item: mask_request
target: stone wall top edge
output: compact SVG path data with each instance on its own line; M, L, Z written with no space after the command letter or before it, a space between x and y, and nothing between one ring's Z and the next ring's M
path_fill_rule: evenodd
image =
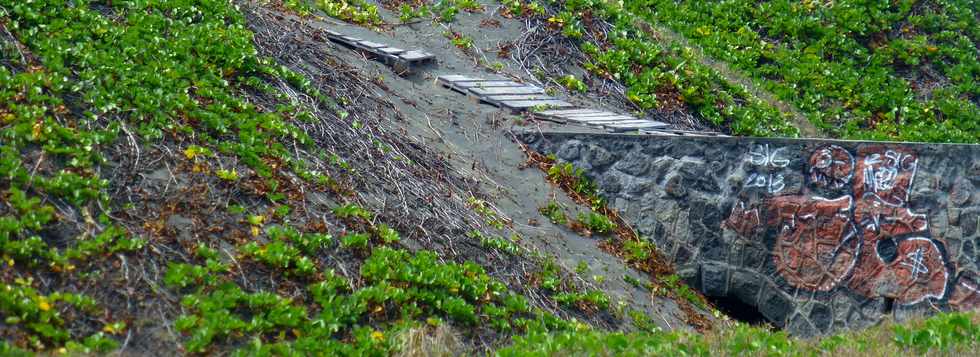
M606 139L619 139L637 141L660 140L702 142L733 142L737 141L800 144L834 144L855 145L875 145L920 147L957 148L975 150L980 151L980 144L938 143L912 142L853 140L810 138L776 138L754 137L718 136L668 136L642 135L618 133L588 133L569 131L523 131L517 135L536 135L557 138L582 137L596 137Z

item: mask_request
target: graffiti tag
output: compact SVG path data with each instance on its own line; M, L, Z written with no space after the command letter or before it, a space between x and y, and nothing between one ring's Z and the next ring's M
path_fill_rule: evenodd
M752 173L746 183L746 187L757 187L766 189L770 193L777 193L782 191L785 187L784 176L781 174L772 174L764 175L766 174Z
M779 227L771 253L778 272L791 286L812 291L827 291L840 287L868 297L889 297L904 305L916 304L928 298L945 299L948 285L956 281L949 273L957 268L946 261L942 238L928 238L928 216L913 212L907 204L918 163L917 155L905 149L892 149L879 146L862 147L854 154L837 145L828 145L814 150L807 163L808 184L801 195L786 195L763 198L763 202L739 202L723 225L743 236L770 231L760 226ZM747 159L752 165L780 168L788 167L790 160L782 155L783 148L774 149L766 145L757 145L750 151ZM746 187L761 188L777 194L785 188L784 176L774 173L752 173L746 183ZM976 302L973 279L964 285L958 283L954 290L956 301L965 306ZM822 198L812 190L827 188L853 191L836 191L838 198ZM894 254L881 255L878 246L885 243L894 244Z
M765 166L779 168L783 168L789 165L790 161L781 155L781 152L786 148L781 148L771 149L768 143L763 145L758 145L749 152L749 162L757 166Z

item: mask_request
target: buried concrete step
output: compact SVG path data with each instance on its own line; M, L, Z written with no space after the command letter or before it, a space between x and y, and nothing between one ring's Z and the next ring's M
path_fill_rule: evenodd
M356 43L362 41L361 39L355 37L342 35L340 36L335 38L336 41L340 42L345 45L350 46L355 46Z
M564 118L570 122L585 124L598 125L609 123L633 120L637 120L636 118L631 116L619 115L612 114L610 115L606 115L590 117L582 117Z
M460 81L454 82L448 85L451 88L464 94L474 94L467 91L473 88L493 88L516 87L523 87L527 86L513 81L503 80L491 80L489 81Z
M436 64L436 58L433 54L417 50L409 50L398 54L390 56L385 55L389 62L393 67L396 72L403 73L413 73L412 69L414 68L432 65Z
M622 119L610 120L592 121L584 123L587 125L600 127L604 127L612 125L632 125L655 124L656 122L651 121L643 119L637 119ZM655 128L654 126L649 128Z
M481 98L488 102L495 102L513 100L542 100L557 99L551 96L536 94L528 94L524 95L494 95Z
M580 114L590 114L609 113L592 109L565 109L563 110L548 110L535 113L536 116L543 117L556 117L560 118L567 115Z
M411 73L413 67L436 63L435 55L419 50L405 50L389 46L385 44L366 40L351 36L347 36L327 29L328 39L332 41L367 54L368 56L392 66L396 72L403 74Z
M523 100L501 101L499 102L499 106L518 111L536 107L545 107L558 108L573 107L573 104L561 100L553 99L548 99L546 100Z
M506 95L523 95L544 94L543 89L533 86L505 79L490 79L476 78L460 75L440 75L437 80L444 86L462 92L468 91L472 94L483 97Z
M660 128L665 128L669 126L665 123L654 121L643 121L641 122L623 122L603 125L604 128L613 132L636 131L643 129Z
M498 95L481 97L480 101L499 107L502 106L502 102L509 101L531 101L554 100L559 100L551 96L538 94L524 94L522 95Z
M609 116L615 115L617 116L622 115L626 115L607 111L595 111L593 112L573 113L561 114L558 116L567 118L578 117L589 117L594 116L611 115Z
M479 96L506 95L531 94L544 94L544 90L538 87L526 85L527 86L511 87L507 87L469 88L470 92Z
M400 59L407 62L412 63L435 61L435 55L425 52L417 50L410 50L399 54L396 56Z
M507 80L479 80L477 81L461 81L453 82L452 85L461 88L480 88L503 87L515 87L526 86L525 84L519 83L513 81Z
M382 53L394 56L399 54L405 52L405 50L393 47L385 47L377 49L377 51Z
M444 83L442 84L447 85L457 81L470 81L481 80L479 79L470 77L462 75L441 75L437 77L438 81Z
M365 49L374 51L374 50L382 48L387 47L387 45L369 41L363 40L365 41L360 41L356 43L357 46Z
M610 112L601 112L603 113L567 115L559 117L565 119L572 121L585 121L592 120L609 117L610 118L616 118L622 120L627 120L638 119L630 115L619 114Z

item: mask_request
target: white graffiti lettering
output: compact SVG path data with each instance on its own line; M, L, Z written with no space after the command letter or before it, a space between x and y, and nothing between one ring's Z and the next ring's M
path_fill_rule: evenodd
M781 148L771 149L768 143L763 145L758 145L752 150L749 153L748 161L754 165L759 166L766 166L780 168L784 168L790 164L790 160L781 156L781 152L786 148Z
M889 150L884 153L884 159L878 154L872 154L864 159L865 167L863 174L866 187L873 192L889 191L894 189L898 175L900 170L910 168L902 168L903 161L909 159L910 155Z
M924 258L923 249L919 248L912 252L907 254L906 257L912 262L901 262L901 265L909 267L912 280L914 281L918 280L919 274L928 274L929 270L927 266L923 263Z
M785 187L785 180L783 174L772 174L764 175L766 174L752 173L746 183L746 187L757 187L766 189L770 193L777 193L782 191Z

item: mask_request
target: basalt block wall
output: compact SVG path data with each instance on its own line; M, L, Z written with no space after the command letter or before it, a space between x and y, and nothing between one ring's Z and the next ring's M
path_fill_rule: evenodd
M770 322L797 335L814 335L873 324L889 314L898 319L939 311L977 309L980 305L980 258L980 192L980 146L720 137L663 137L630 135L526 132L519 137L531 148L584 169L606 199L675 262L679 275L706 295L738 300L757 309Z

